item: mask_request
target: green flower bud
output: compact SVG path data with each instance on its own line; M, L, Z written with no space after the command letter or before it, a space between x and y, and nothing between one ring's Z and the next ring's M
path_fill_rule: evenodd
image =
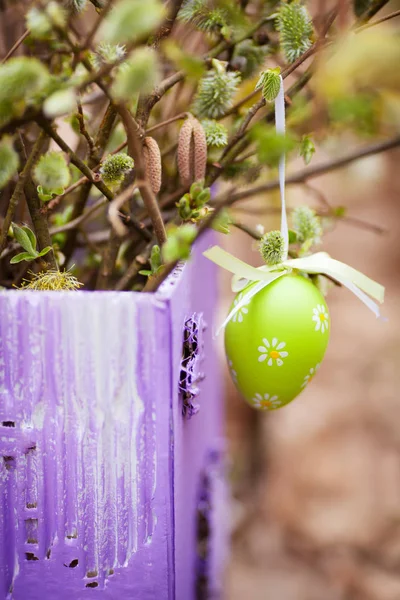
M19 164L19 158L13 147L12 140L10 137L4 137L0 142L0 189L4 188L17 171Z
M196 236L197 228L191 224L184 224L178 228L174 228L169 231L168 239L164 244L162 248L162 254L164 262L173 262L177 260L184 260L190 257L191 246Z
M22 57L10 59L0 67L0 123L5 121L14 116L19 116L24 112L26 105L32 103L35 95L43 90L47 84L49 79L49 74L45 66L38 60L34 58Z
M58 193L67 187L70 181L70 172L64 156L61 152L52 151L45 154L41 157L34 170L34 177L36 181L42 188L44 194L53 192Z
M213 59L213 68L200 80L196 97L194 103L194 112L200 117L205 117L213 119L220 117L233 105L233 98L238 88L241 78L239 73L226 71L226 66L220 61Z
M150 264L152 273L156 273L158 270L162 265L161 249L158 245L154 245L152 248L150 258Z
M131 157L124 153L119 153L114 155L109 154L103 162L100 170L103 180L107 185L111 185L112 187L119 186L123 181L127 172L134 167L134 162Z
M113 86L113 92L118 99L125 100L130 100L134 94L141 93L149 93L153 89L160 79L160 73L156 52L149 48L142 47L133 52L128 60L122 66L118 71Z
M284 240L281 231L277 230L266 233L261 239L259 245L259 249L262 256L268 266L272 266L278 264L283 260L284 248Z
M203 206L209 202L211 196L210 189L211 188L207 188L201 191L201 192L194 201L195 206L199 208L203 207Z
M304 243L308 242L308 246L320 243L322 233L322 229L319 217L316 214L314 210L306 206L295 208L292 214L293 227L297 234L297 239L300 243Z
M195 201L199 194L203 191L204 183L203 181L196 181L191 185L189 193L190 193L190 197Z
M112 44L123 43L135 40L151 32L161 21L164 15L164 9L162 4L157 0L123 0L118 3L105 20L101 28L100 36L103 40Z
M177 205L178 209L178 214L183 221L189 220L192 216L192 209L190 203L190 196L189 194L185 194L179 201Z
M218 148L227 145L228 141L228 132L226 128L223 124L219 123L215 120L205 119L201 123L205 132L207 144L207 146L210 146Z

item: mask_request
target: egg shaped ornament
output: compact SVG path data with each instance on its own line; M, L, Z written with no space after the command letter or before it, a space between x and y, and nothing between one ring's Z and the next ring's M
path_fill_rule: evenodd
M233 381L248 403L253 407L260 410L277 409L289 403L301 393L311 381L318 370L326 351L330 335L330 316L324 297L310 279L297 274L287 274L275 280L256 294L234 315L225 328L225 348L230 371ZM231 309L241 300L248 287L236 296Z

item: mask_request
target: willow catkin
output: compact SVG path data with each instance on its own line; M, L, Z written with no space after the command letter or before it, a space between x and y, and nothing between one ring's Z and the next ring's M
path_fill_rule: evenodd
M161 188L162 176L162 170L161 155L159 147L155 139L151 137L145 137L143 143L143 150L146 172L146 176L150 183L153 193L158 194Z
M203 128L199 121L190 115L185 121L180 130L178 142L177 158L178 170L183 183L186 187L194 181L204 179L206 170L207 154L207 145L205 133Z

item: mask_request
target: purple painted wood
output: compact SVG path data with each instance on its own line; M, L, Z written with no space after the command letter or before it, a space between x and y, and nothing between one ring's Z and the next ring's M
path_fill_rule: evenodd
M216 276L214 266L199 255L206 241L196 251L194 259L171 277L157 294L67 292L63 293L9 292L0 293L0 600L82 600L94 595L104 599L203 600L220 597L225 547L224 526L225 499L222 456L222 401L218 369L212 337L212 321L216 300ZM184 370L181 365L183 336L190 326L194 337L190 344L186 344ZM196 414L183 410L190 398L200 408Z

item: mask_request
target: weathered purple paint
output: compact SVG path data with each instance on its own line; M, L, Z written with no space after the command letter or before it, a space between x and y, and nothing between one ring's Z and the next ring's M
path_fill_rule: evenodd
M106 600L187 600L219 597L225 546L223 518L225 497L220 457L222 450L222 402L217 362L212 341L212 322L217 297L214 266L199 255L207 240L200 245L193 261L171 277L157 294L68 292L62 293L8 292L0 293L0 600L79 600L94 595ZM203 334L204 350L201 368L207 376L199 385L198 413L189 420L183 417L179 382L184 323L196 313L209 324ZM206 557L198 555L197 534L198 506L202 506L206 476L210 510L209 521L212 533ZM195 582L205 570L208 589L206 597Z

